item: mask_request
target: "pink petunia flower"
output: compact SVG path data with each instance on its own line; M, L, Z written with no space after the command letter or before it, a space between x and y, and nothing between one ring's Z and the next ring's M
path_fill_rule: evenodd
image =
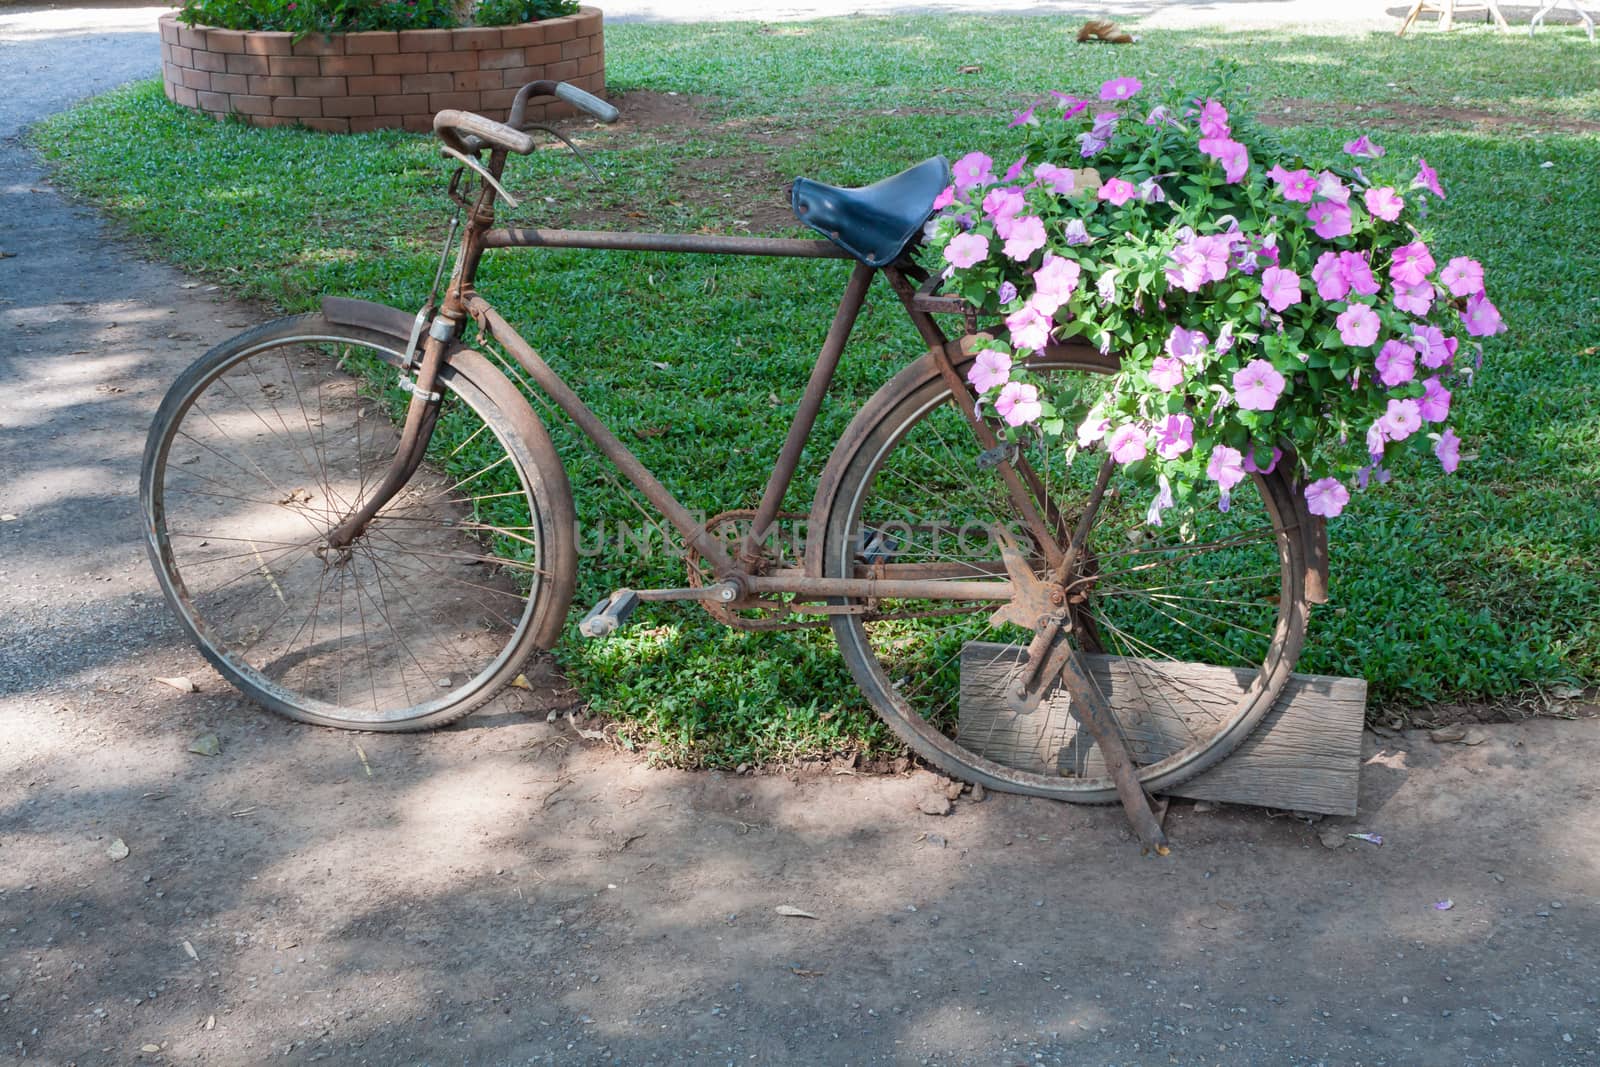
M986 194L982 202L982 208L986 217L998 225L1001 221L1015 218L1026 206L1024 195L1020 190L1004 187L995 187Z
M1380 324L1379 318L1372 308L1364 304L1357 303L1351 305L1337 317L1336 324L1339 330L1341 341L1348 347L1356 348L1367 347L1375 343L1378 335Z
M1348 281L1352 292L1363 295L1376 295L1380 290L1380 284L1374 276L1367 260L1362 254L1351 251L1339 252L1339 267L1342 274Z
M1008 129L1022 126L1038 126L1039 122L1035 116L1035 109L1037 105L1031 105L1025 109L1014 113L1012 119L1008 124Z
M1076 261L1046 252L1042 265L1033 275L1036 291L1033 302L1045 315L1053 315L1056 309L1070 298L1078 286L1081 275L1081 267Z
M1376 367L1381 383L1391 389L1414 380L1416 351L1413 347L1397 340L1390 340L1383 345L1376 360Z
M1218 445L1212 449L1206 473L1209 478L1218 483L1225 494L1247 477L1242 462L1242 455L1239 450L1223 445Z
M992 184L994 180L992 159L982 152L971 152L959 159L952 167L952 175L956 194L960 195L973 188Z
M1274 312L1281 313L1290 306L1301 303L1303 298L1300 278L1295 272L1275 267L1270 267L1263 271L1261 282L1262 297Z
M1168 415L1156 428L1154 436L1155 450L1160 458L1168 460L1174 459L1193 448L1193 419L1189 416L1181 413Z
M1380 421L1374 421L1369 427L1365 435L1366 447L1374 465L1379 465L1384 457L1386 437Z
M1091 416L1085 419L1078 427L1076 431L1076 437L1080 448L1087 448L1094 443L1104 438L1110 427L1109 419L1096 419Z
M1047 163L1042 163L1034 168L1034 179L1054 194L1065 195L1072 193L1076 187L1075 173L1071 169Z
M979 352L967 376L967 380L971 383L978 394L983 394L995 387L1006 383L1009 379L1012 362L1010 356L1002 352L986 349Z
M1164 347L1169 354L1178 358L1186 365L1195 366L1202 360L1208 348L1209 340L1206 334L1200 330L1190 330L1175 324Z
M1307 212L1307 218L1313 225L1314 232L1324 240L1332 240L1338 237L1349 235L1352 231L1352 213L1348 207L1334 202L1325 201L1314 204Z
M1151 384L1165 393L1169 393L1184 382L1184 364L1180 359L1170 356L1160 356L1153 361L1151 370L1146 375Z
M1329 518L1337 517L1348 503L1350 498L1349 490L1335 478L1325 477L1306 486L1304 492L1308 509L1311 514Z
M1328 250L1321 255L1312 270L1312 278L1317 287L1318 295L1325 301L1340 301L1345 299L1350 291L1350 280L1342 268L1338 254Z
M1435 267L1435 261L1424 242L1418 241L1395 248L1389 271L1391 279L1398 285L1415 286L1424 282Z
M1107 442L1107 447L1113 459L1120 464L1128 464L1147 458L1147 437L1145 431L1135 424L1128 423L1120 426L1112 432Z
M966 269L985 259L989 253L989 242L987 237L974 233L965 233L954 236L944 251L944 258L955 268Z
M1434 295L1434 289L1431 282L1425 281L1415 286L1396 285L1393 300L1395 307L1400 310L1415 315L1426 315L1432 306Z
M1202 138L1225 139L1231 136L1229 115L1224 105L1214 99L1207 99L1199 110L1199 127Z
M1425 382L1425 393L1419 404L1421 417L1428 422L1444 422L1448 417L1452 395L1450 390L1443 385L1440 377L1434 375Z
M1226 181L1231 184L1241 181L1249 169L1250 161L1247 148L1241 143L1228 138L1202 138L1197 144L1202 153L1218 161L1222 164Z
M1412 187L1426 189L1442 200L1446 198L1436 171L1427 164L1424 158L1419 157L1419 171L1412 183Z
M1169 480L1165 474L1160 474L1158 478L1158 492L1147 510L1146 517L1146 525L1157 526L1162 525L1161 516L1163 511L1176 505Z
M1412 345L1424 366L1430 369L1436 369L1450 362L1455 350L1455 338L1447 338L1439 328L1431 326L1415 326L1413 330Z
M1484 293L1480 292L1469 297L1466 310L1461 313L1461 319L1469 335L1476 337L1492 336L1506 331L1507 327L1497 309Z
M1019 350L1040 351L1047 345L1053 323L1051 317L1042 314L1031 302L1006 317L1004 321L1009 331L1013 349Z
M1452 295L1458 297L1465 297L1484 292L1484 272L1480 263L1467 257L1453 257L1440 273L1440 280L1449 290Z
M1159 203L1166 202L1168 198L1164 190L1154 177L1150 177L1141 181L1138 186L1138 194L1141 201L1147 203Z
M1386 186L1367 189L1362 196L1371 215L1384 221L1391 222L1397 221L1404 207L1404 199L1391 187Z
M1435 454L1446 474L1455 472L1459 464L1459 452L1460 440L1451 429L1446 428L1436 442L1434 449Z
M1027 156L1023 155L1013 162L1003 175L1002 180L1006 182L1013 182L1019 179L1024 172L1027 162Z
M1142 90L1143 84L1135 77L1122 77L1105 82L1101 87L1099 97L1103 101L1122 101L1130 99Z
M1348 206L1350 195L1350 190L1342 180L1330 171L1324 170L1318 174L1316 184L1316 194L1324 199L1343 206Z
M1137 195L1137 189L1133 184L1119 177L1114 177L1103 184L1097 192L1097 199L1109 202L1116 206L1122 206Z
M1280 194L1288 201L1303 203L1310 203L1316 190L1316 182L1308 168L1290 172L1277 165L1266 175L1278 185Z
M933 211L938 211L949 206L954 202L955 194L955 188L953 184L945 188L936 198L932 205Z
M1285 387L1285 379L1268 360L1257 358L1232 375L1234 397L1240 408L1245 410L1268 411L1273 410Z
M1010 259L1020 262L1024 261L1045 244L1047 240L1043 220L1036 216L1017 217L1012 222L1002 249L1003 253Z
M1016 382L1008 382L1002 389L995 402L995 408L1007 425L1015 427L1027 424L1037 420L1042 414L1042 406L1038 398L1038 391L1034 385Z
M1089 244L1092 240L1087 231L1086 225L1083 220L1075 218L1067 222L1063 230L1066 243L1070 246Z
M1358 158L1378 159L1386 154L1386 150L1369 139L1364 133L1352 141L1345 143L1344 149L1346 153Z
M1415 399L1389 399L1384 415L1379 418L1378 423L1387 439L1393 441L1402 441L1422 426L1420 406Z
M1269 463L1263 468L1258 466L1254 459L1254 449L1246 450L1243 461L1243 468L1249 473L1269 474L1274 471L1283 454L1283 449L1274 446L1271 451L1271 457Z

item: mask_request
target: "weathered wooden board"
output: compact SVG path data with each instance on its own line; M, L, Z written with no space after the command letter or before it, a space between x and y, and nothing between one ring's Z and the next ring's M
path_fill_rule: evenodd
M1167 795L1330 814L1355 815L1367 683L1362 679L1295 674L1266 718L1225 761L1194 778L1166 791ZM1035 772L1095 776L1105 772L1092 738L1078 730L1065 689L1057 689L1030 714L1019 717L1005 708L1003 695L1022 666L1025 651L1018 646L973 642L962 651L958 735L964 745L1002 764ZM1165 662L1090 654L1083 659L1092 680L1106 694L1135 762L1148 764L1180 749L1191 728L1214 722L1247 686L1254 672L1202 664ZM1157 694L1181 687L1179 706L1159 706Z

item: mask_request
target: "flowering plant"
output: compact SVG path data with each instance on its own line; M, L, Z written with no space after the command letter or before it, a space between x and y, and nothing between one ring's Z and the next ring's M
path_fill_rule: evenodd
M1481 365L1483 339L1506 329L1485 291L1482 265L1464 255L1439 264L1414 222L1446 194L1425 159L1399 173L1384 163L1385 150L1364 135L1345 145L1346 159L1319 165L1281 154L1265 132L1231 113L1216 93L1172 91L1156 101L1134 77L1102 84L1094 100L1059 92L1017 114L1010 125L1027 129L1025 154L997 177L992 159L977 151L959 159L928 227L928 246L951 290L1005 327L981 336L968 379L1013 437L1066 437L1069 451L1101 444L1115 461L1159 487L1147 520L1159 525L1162 511L1211 485L1226 510L1231 490L1252 471L1269 472L1291 446L1310 513L1336 517L1349 500L1349 485L1388 480L1383 461L1397 449L1428 440L1445 471L1457 469L1460 439L1448 425L1453 394ZM1023 362L1051 341L1076 338L1119 356L1121 370L1087 403L1069 396Z

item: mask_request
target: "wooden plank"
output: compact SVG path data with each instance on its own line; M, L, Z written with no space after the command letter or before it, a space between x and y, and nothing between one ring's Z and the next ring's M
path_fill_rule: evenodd
M1355 815L1366 688L1363 679L1294 674L1267 717L1226 761L1165 792L1175 796L1333 814ZM1033 772L1098 777L1105 769L1087 732L1080 734L1064 689L1058 688L1030 714L1019 717L1005 708L1003 694L1021 669L1025 651L1019 646L973 642L962 651L958 735L964 745L999 763ZM1128 657L1088 655L1083 660L1091 678L1107 696L1135 761L1146 765L1180 749L1192 730L1216 722L1250 685L1255 672L1203 664L1159 662ZM1161 694L1182 692L1177 708Z

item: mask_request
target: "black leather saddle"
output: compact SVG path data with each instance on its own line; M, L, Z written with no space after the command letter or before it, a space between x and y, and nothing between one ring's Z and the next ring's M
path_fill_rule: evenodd
M897 259L931 216L934 201L950 182L951 169L944 157L933 157L896 175L864 187L851 189L835 187L804 178L795 178L791 194L793 210L800 221L830 239L850 255L870 267L884 267Z

